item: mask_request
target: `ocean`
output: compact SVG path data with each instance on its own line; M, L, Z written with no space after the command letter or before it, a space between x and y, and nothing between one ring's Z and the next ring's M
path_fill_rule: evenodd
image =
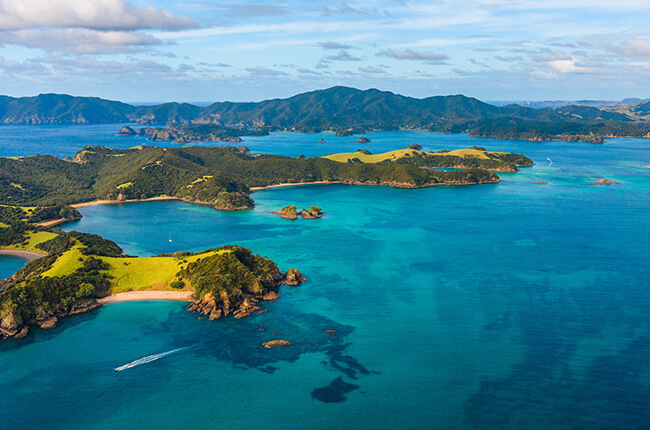
M255 192L256 209L243 212L218 212L208 207L173 201L85 207L82 220L64 225L64 229L95 233L117 242L128 254L145 256L182 250L196 251L226 244L239 244L276 261L283 271L295 266L310 280L297 287L282 286L280 299L263 305L268 312L238 320L228 318L210 322L188 312L177 302L137 302L106 305L97 311L64 320L53 330L34 329L30 337L0 343L0 381L4 410L0 427L11 429L60 429L187 428L348 429L496 428L501 429L650 428L650 216L650 142L642 139L610 139L604 144L506 141L416 131L367 133L372 143L358 144L356 138L284 133L245 139L254 152L315 156L363 147L377 153L418 143L427 150L454 149L476 145L525 154L536 164L513 174L499 174L504 181L499 184L407 190L384 187L321 185L282 188ZM21 127L11 141L24 139L24 152L70 155L88 143L127 148L147 141L113 136L119 125L55 127ZM320 206L327 216L314 220L287 220L268 213L290 204L300 207ZM0 277L9 275L24 263L0 256ZM292 346L267 350L260 345L270 339L288 339ZM17 156L20 149L5 144L6 134L0 136L0 155ZM603 177L622 184L589 186ZM39 134L55 133L51 138L34 138Z

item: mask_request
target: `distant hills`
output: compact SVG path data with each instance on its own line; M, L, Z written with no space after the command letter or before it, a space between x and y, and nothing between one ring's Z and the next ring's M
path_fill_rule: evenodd
M284 99L275 99L254 103L219 102L202 107L184 103L168 103L152 106L138 106L91 97L74 97L67 95L43 94L34 97L14 98L0 95L0 122L6 124L87 124L110 123L168 124L209 123L229 127L264 128L268 130L288 130L306 132L353 130L357 132L372 130L421 129L446 132L468 132L474 135L507 138L534 138L538 140L562 139L567 135L577 136L577 140L599 141L593 136L643 136L650 132L650 125L646 122L650 109L650 101L632 106L624 105L600 109L589 106L567 106L537 109L519 105L495 106L464 95L438 96L419 99L374 89L364 90L338 86L327 89L303 93Z

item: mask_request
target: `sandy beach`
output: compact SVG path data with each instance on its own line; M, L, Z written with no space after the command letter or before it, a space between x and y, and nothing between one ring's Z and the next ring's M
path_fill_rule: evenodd
M180 200L179 198L171 196L163 196L159 197L155 197L147 199L118 200L97 200L89 202L83 203L73 204L69 206L76 208L80 208L97 205L104 204L114 204L131 203L152 201L169 200Z
M132 291L128 292L114 294L97 300L98 303L104 304L124 302L135 301L150 301L161 300L184 301L189 301L189 300L193 293L189 291Z
M344 184L344 182L338 181L315 181L313 182L287 183L278 184L261 187L250 187L250 191L258 191L268 189L285 187L298 186L306 185L329 184Z
M61 219L57 219L39 223L37 223L38 226L45 227L50 227L58 225L72 220L65 218L59 218Z
M22 258L30 260L35 260L45 256L46 254L37 253L37 252L28 251L20 250L0 249L0 255L5 255L9 256Z

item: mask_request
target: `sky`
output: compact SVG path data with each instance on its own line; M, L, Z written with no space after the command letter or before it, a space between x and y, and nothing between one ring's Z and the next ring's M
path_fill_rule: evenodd
M131 102L169 102L257 101L342 85L363 89L374 88L420 98L436 95L462 94L488 101L559 100L619 100L629 97L650 98L650 0L429 0L295 1L129 0L0 0L0 93L17 97L48 93L63 93Z

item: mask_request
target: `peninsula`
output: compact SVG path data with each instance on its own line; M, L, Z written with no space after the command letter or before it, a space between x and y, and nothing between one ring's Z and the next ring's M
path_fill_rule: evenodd
M126 150L92 146L87 146L72 158L64 159L46 155L15 158L0 158L0 204L11 206L48 207L58 204L68 205L101 200L124 201L164 197L177 198L192 202L212 205L219 210L239 210L252 208L254 203L250 196L251 188L255 189L284 184L335 183L416 188L440 185L461 185L495 183L501 181L493 171L514 172L521 165L532 165L532 161L523 155L487 151L483 148L449 152L429 153L411 149L375 156L359 153L324 157L300 158L262 154L253 156L235 147L209 147L187 146L176 148L136 147ZM437 167L465 169L456 171L432 170Z
M0 227L0 244L13 250L40 254L41 258L33 260L11 278L0 283L0 339L26 336L33 325L45 329L54 327L61 318L87 312L114 301L156 299L190 300L189 310L205 315L212 320L231 314L236 318L242 318L259 309L259 301L278 299L277 287L283 284L297 285L305 278L294 268L283 275L275 263L265 257L255 255L248 249L236 246L224 246L197 253L183 252L144 258L125 256L116 244L97 235L74 232L56 233L34 227L22 221L14 221L9 227Z

